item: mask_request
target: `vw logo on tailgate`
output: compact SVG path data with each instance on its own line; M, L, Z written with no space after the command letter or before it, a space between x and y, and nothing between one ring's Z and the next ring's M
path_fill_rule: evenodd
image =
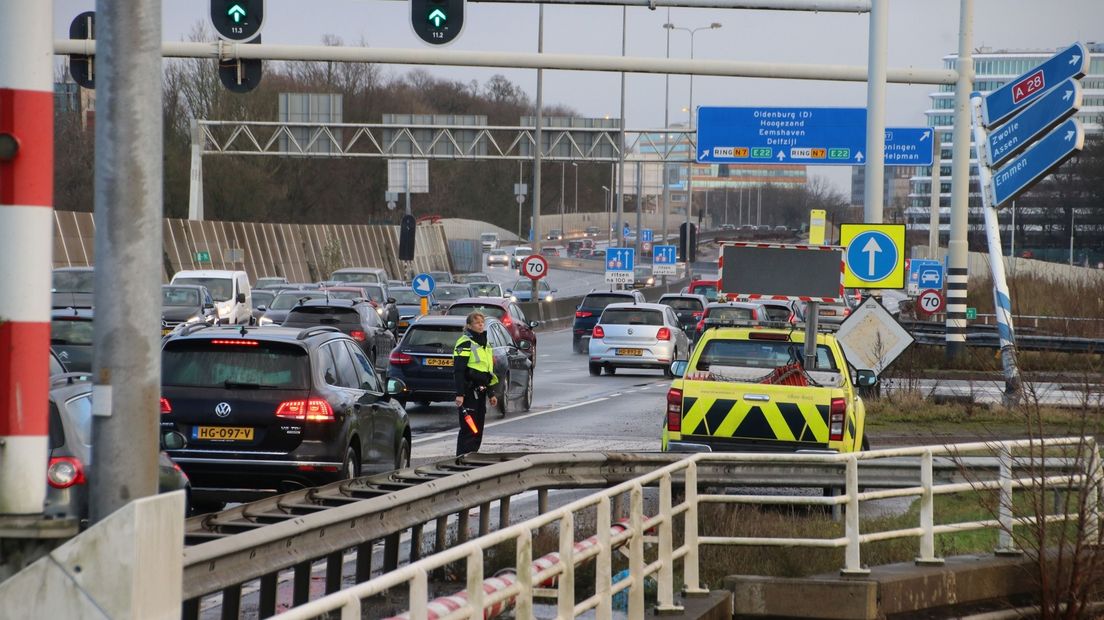
M216 405L214 410L217 416L224 418L230 414L232 410L230 404L226 402L221 402Z

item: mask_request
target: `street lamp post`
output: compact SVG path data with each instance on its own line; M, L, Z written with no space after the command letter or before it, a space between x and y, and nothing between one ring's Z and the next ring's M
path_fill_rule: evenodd
M691 223L691 214L693 203L693 167L695 153L689 152L687 184L686 229L688 234ZM721 28L722 24L714 22L707 26L691 28L680 27L669 22L662 25L667 31L678 30L688 32L690 36L690 59L694 60L694 52L695 36L698 31L705 30L713 30ZM693 93L693 72L690 76L688 113L689 119L689 127L692 131L694 124Z
M605 202L608 207L607 212L607 232L611 230L610 226L612 225L612 203L610 197L610 188L606 186L602 186L602 189L605 193ZM607 245L610 245L611 239L612 238L608 237Z
M564 216L565 206L564 198L565 178L566 165L565 162L561 162L561 182L560 203L561 219L560 238L563 239L566 233Z
M574 174L575 187L574 194L574 213L578 215L578 166L577 162L572 162Z

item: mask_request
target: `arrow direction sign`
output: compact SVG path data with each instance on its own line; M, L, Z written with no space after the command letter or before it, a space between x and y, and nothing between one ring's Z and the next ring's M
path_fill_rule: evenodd
M432 22L435 28L439 28L443 22L447 20L447 16L445 14L442 10L438 8L429 14L428 19L431 23Z
M866 112L865 108L776 108L754 107L700 107L698 111L698 163L786 163L810 165L853 165L860 162L855 155L865 148Z
M1054 127L1074 114L1080 109L1083 99L1083 89L1078 81L1071 78L1032 104L999 128L989 133L987 144L990 166L999 166L1029 146L1038 138Z
M871 236L861 251L868 255L868 266L867 273L873 276L876 272L876 261L878 253L882 252L882 249L878 242L876 237Z
M986 96L983 105L983 123L985 127L992 128L1006 121L1030 103L1055 87L1068 78L1080 78L1086 74L1089 64L1089 55L1083 44L1077 43L1056 54L1036 68L1018 77Z
M1067 119L1029 149L998 170L993 170L992 193L992 204L996 208L1028 189L1082 149L1084 142L1084 131L1078 119Z
M244 8L237 4L235 4L228 9L227 14L232 17L235 23L240 23L242 18L244 18L246 14Z
M885 129L884 162L886 166L930 166L933 160L932 132L931 128L923 127L894 127Z
M428 274L423 273L415 276L412 281L413 288L415 293L422 297L427 297L432 294L435 289L435 280Z

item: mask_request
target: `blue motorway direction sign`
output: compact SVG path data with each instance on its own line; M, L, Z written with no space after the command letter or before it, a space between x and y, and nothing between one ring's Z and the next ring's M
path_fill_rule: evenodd
M1032 142L1058 124L1073 115L1081 108L1083 92L1079 82L1071 77L1036 101L1003 125L989 133L987 142L989 162L989 166L998 166L1028 147Z
M933 132L931 128L925 127L902 127L898 128L886 128L885 133L884 162L885 166L930 166L933 161Z
M628 239L630 237L631 229L629 225L625 224L623 227L622 235L624 239Z
M650 243L654 241L653 233L652 229L641 229L641 241L645 243Z
M990 128L1000 124L1007 120L1030 103L1069 78L1079 78L1084 76L1089 66L1089 56L1085 47L1080 43L1076 43L1068 48L1056 54L1039 66L1014 79L985 97L982 111L984 126Z
M899 258L897 249L893 239L887 234L878 230L871 230L857 234L849 243L845 255L847 267L853 275L865 282L874 282L884 280L889 277L898 265Z
M924 259L912 259L910 262L909 275L909 282L916 285L921 289L932 289L941 290L944 285L944 266L942 262L938 260Z
M1015 197L1035 184L1084 147L1084 131L1079 121L1075 119L1067 119L1029 149L1000 168L993 171L992 194L992 206L997 207Z
M653 274L658 275L677 275L677 246L671 245L654 245L652 251Z
M632 248L608 248L606 254L606 271L625 271L632 272L635 266L634 256L635 250Z
M701 163L737 163L825 165L862 165L865 161L867 115L865 108L759 108L701 107L699 113L697 161ZM932 160L932 133L930 128L886 128L885 165L930 165Z
M427 297L431 295L435 289L436 285L434 279L430 274L422 273L415 276L412 281L412 287L415 293L422 297Z

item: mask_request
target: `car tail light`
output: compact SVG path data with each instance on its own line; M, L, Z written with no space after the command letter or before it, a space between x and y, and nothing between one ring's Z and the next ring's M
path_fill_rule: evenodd
M48 483L52 488L63 489L86 483L83 465L79 459L72 457L54 457L49 460L47 475Z
M851 311L849 308L844 308L842 314L845 318L846 317L850 315Z
M703 332L705 328L704 318L701 318L697 324L696 329L697 332Z
M604 338L604 332L603 328L599 325L595 325L592 332L592 338L600 339Z
M276 417L308 421L331 421L335 419L332 407L326 400L313 398L305 400L290 400L281 402L278 406L276 412Z
M402 352L398 351L395 351L390 354L389 363L393 365L407 365L413 363L413 357Z
M704 311L696 311L692 313L693 318L697 319L701 319L704 315Z
M666 327L663 327L658 330L656 338L661 341L669 341L671 338L671 334L670 329Z
M166 398L162 397L160 399L160 414L172 414L172 409L170 401Z
M589 311L577 310L575 314L575 318L585 318L592 317L593 313Z
M846 412L846 402L844 398L832 398L830 405L830 430L829 441L842 441L844 432L844 427Z
M761 340L784 341L789 341L789 333L759 332L750 332L748 335L749 340Z
M681 432L682 404L683 393L681 389L675 388L670 388L667 394L667 430L670 432Z
M234 339L214 339L210 342L215 345L240 346L259 346L259 342L254 340Z
M366 340L367 336L365 332L361 330L353 330L349 333L351 337L359 342L363 342Z
M509 314L504 314L500 320L503 326L508 327L512 326L513 322Z

